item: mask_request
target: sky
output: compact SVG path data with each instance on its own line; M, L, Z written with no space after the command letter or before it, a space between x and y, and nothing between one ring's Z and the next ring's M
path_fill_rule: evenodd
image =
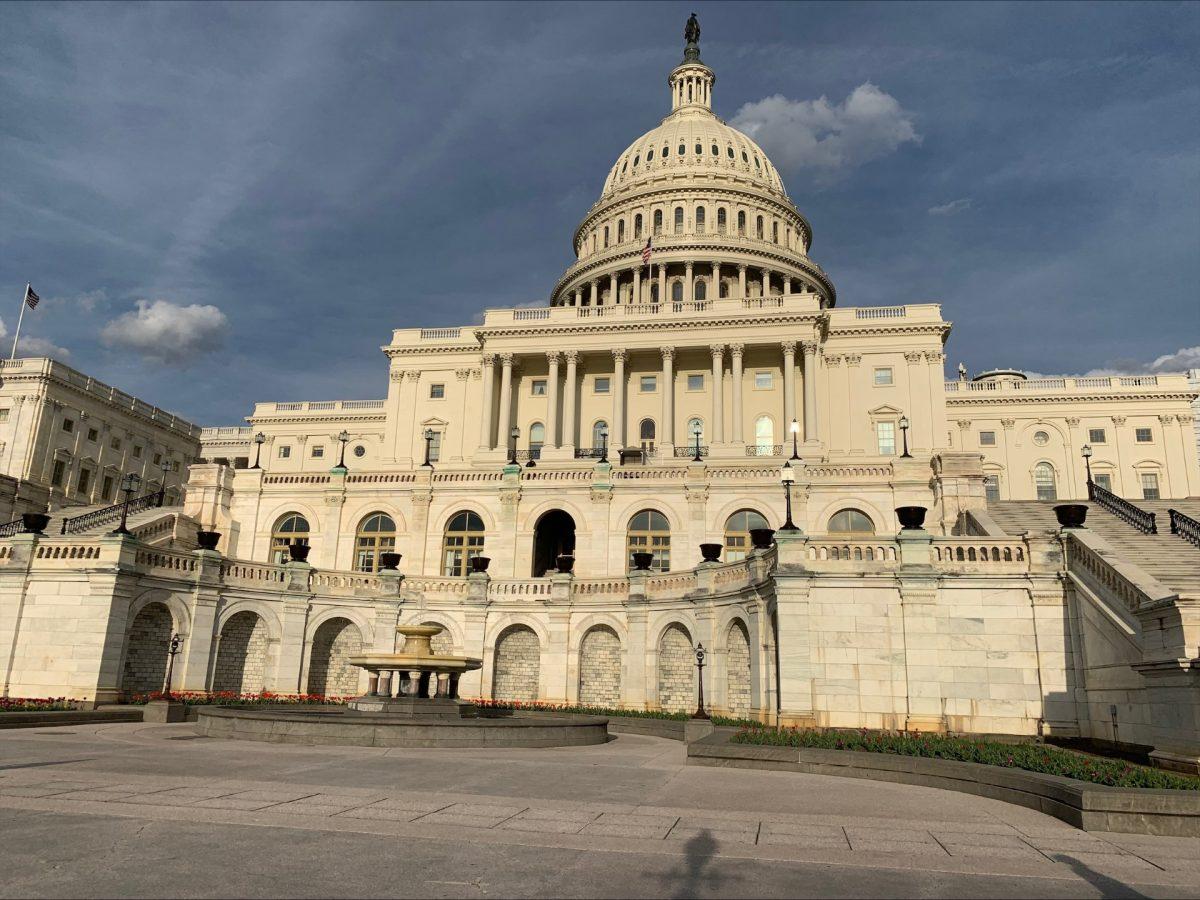
M203 425L238 424L256 402L384 397L390 329L471 324L484 308L541 304L571 259L571 237L621 151L670 111L666 75L680 61L687 14L700 16L702 59L716 71L715 112L762 144L815 233L811 254L830 274L845 306L938 302L952 327L947 369L1013 367L1044 374L1177 371L1200 363L1200 4L819 3L359 4L9 4L0 5L0 346L10 347L27 280L44 301L24 318L20 354L50 356Z

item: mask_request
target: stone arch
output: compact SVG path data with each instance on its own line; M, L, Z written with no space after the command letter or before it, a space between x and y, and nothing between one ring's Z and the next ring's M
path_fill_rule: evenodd
M496 638L493 664L492 699L524 701L536 700L539 696L541 643L536 632L527 625L515 624L504 629Z
M734 514L743 510L751 510L762 516L768 523L769 527L776 528L774 523L778 520L772 509L757 499L751 500L743 496L729 501L719 508L709 521L709 532L714 535L718 535L724 532L728 519Z
M622 698L622 647L620 638L612 628L604 624L597 624L586 631L579 645L579 702L586 705L616 707L620 705Z
M122 673L121 688L126 695L158 691L162 689L168 664L170 642L174 628L174 618L166 603L158 599L152 599L142 605L139 611L132 618L126 634L126 648Z
M731 716L745 718L749 716L751 705L751 654L748 628L743 620L739 617L730 622L725 633L725 655L726 683L725 688L726 706Z
M220 631L220 638L213 672L212 687L213 691L228 691L238 693L257 693L264 689L266 682L266 667L268 646L270 639L268 622L254 610L244 609L226 617Z
M881 535L898 529L893 511L884 512L880 507L860 496L846 495L830 501L818 511L809 508L810 533L818 533L816 529L825 527L832 516L843 509L854 508L869 516L876 525L876 534Z
M658 640L656 665L658 702L660 709L666 712L683 712L689 710L695 701L695 668L691 632L681 623L673 621L664 628Z
M402 624L411 625L435 625L443 627L444 631L431 640L431 646L435 652L461 655L465 653L465 639L455 620L448 614L432 612L421 612Z
M652 497L644 497L631 501L618 513L614 517L612 521L619 524L622 530L626 530L631 517L644 510L652 510L665 516L669 524L672 535L685 531L685 526L682 517L667 503Z
M447 503L445 509L438 514L435 526L430 526L429 533L437 535L439 540L444 533L449 522L459 513L468 512L476 514L484 524L484 535L494 534L496 530L495 518L482 504L466 499L460 499Z
M541 501L525 509L523 503L518 523L518 530L525 531L531 531L540 518L547 512L557 509L561 510L570 515L575 522L577 534L587 530L588 522L588 517L585 510L565 496L559 496Z
M361 670L349 664L346 658L359 654L363 647L363 636L358 626L349 619L341 616L328 617L315 631L310 648L307 684L307 693L328 696L349 696L357 694Z

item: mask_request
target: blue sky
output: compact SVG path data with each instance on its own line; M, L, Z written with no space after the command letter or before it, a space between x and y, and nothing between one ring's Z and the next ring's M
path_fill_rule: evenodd
M470 323L482 308L542 302L570 259L570 237L618 154L669 110L665 76L681 56L683 22L693 8L701 17L703 58L717 73L715 111L754 134L780 169L793 199L815 228L812 255L832 274L843 306L937 301L952 322L948 367L1016 366L1043 373L1176 370L1200 360L1200 4L448 4L6 4L0 9L0 316L10 340L24 284L31 280L45 302L26 318L22 354L46 353L201 424L235 424L257 400L368 398L386 393L386 360L379 351L393 328Z

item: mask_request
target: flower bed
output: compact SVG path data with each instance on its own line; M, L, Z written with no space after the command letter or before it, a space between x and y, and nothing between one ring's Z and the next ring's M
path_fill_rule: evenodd
M61 698L0 698L0 713L7 712L34 712L68 710L77 708L72 700Z
M690 713L657 711L536 701L497 700L482 698L474 698L469 701L482 709L548 711L598 716L654 719L678 721L685 721L691 718ZM714 725L728 726L761 727L761 723L753 720L713 715L711 720Z
M211 705L237 707L244 707L284 705L343 705L350 698L338 696L310 695L282 695L269 692L237 693L229 691L207 692L175 692L165 693L157 691L149 693L133 695L128 702L133 705L143 705L151 701L168 700L177 701L189 706L204 706Z
M745 728L731 738L733 743L813 749L844 750L942 759L985 764L1071 778L1086 782L1117 787L1187 790L1200 790L1200 778L1177 774L1126 762L1086 755L1043 744L1011 744L932 734L862 731L856 732L760 728Z

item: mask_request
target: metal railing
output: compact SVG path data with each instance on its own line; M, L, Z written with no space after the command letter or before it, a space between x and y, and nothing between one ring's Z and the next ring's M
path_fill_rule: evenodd
M0 526L0 538L7 538L23 532L23 520L19 516L17 519Z
M1092 481L1087 483L1089 499L1127 523L1144 533L1152 535L1158 533L1154 513L1140 509L1128 501L1116 495Z
M605 454L605 450L601 448L593 448L577 447L575 450L575 459L601 459Z
M1176 535L1200 548L1200 522L1176 509L1168 509L1171 533Z
M748 445L745 449L745 454L749 457L770 457L781 456L785 446L781 444L771 445L756 445Z
M697 454L697 447L693 444L688 446L676 446L674 449L674 458L695 458ZM709 447L706 445L701 445L698 449L698 455L702 458L709 456Z
M61 535L78 533L120 519L125 503L119 503L75 517L63 519L60 530ZM162 506L165 498L165 489L128 501L127 515Z

